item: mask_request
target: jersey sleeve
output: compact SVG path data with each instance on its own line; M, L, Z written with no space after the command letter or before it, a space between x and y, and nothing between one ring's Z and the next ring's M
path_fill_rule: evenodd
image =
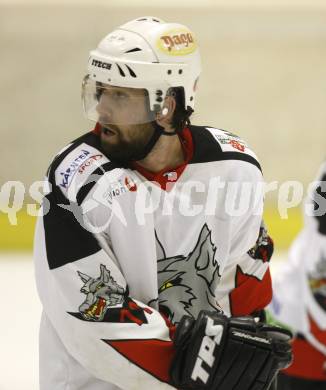
M96 236L106 234L106 224L111 218L112 210L108 207L94 207L87 195L83 200L82 205L67 199L61 189L56 188L54 179L54 187L45 199L49 206L49 212L38 219L35 236L35 260L37 289L46 315L69 354L74 358L88 371L97 378L114 384L122 389L165 389L172 388L169 384L169 368L174 355L174 348L171 339L174 328L162 316L158 311L130 295L128 283L123 274L113 251L102 245ZM97 183L91 190L96 193Z
M274 292L273 299L269 307L271 321L277 321L292 329L296 333L302 335L326 356L326 302L325 298L326 284L326 215L325 210L326 190L325 186L326 174L326 162L320 168L310 193L305 202L304 227L293 242L288 253L288 260L279 266L273 278L273 286Z
M270 302L272 295L272 289L269 262L273 252L273 241L269 236L262 219L264 196L264 184L261 171L255 165L242 161L236 161L228 182L236 184L233 196L229 196L230 190L226 191L226 197L225 202L227 210L234 210L233 214L228 212L223 219L228 222L225 228L229 230L229 254L222 273L220 285L224 287L220 291L219 301L224 311L233 316L249 315L261 311ZM231 206L229 202L233 202L236 206Z

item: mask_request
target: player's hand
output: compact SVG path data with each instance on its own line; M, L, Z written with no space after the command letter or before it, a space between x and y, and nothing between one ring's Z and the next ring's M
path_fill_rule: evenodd
M214 390L267 390L278 371L289 366L292 360L292 354L290 342L292 335L289 331L285 329L257 322L251 317L233 317L229 318L216 312L201 311L197 320L187 316L183 317L177 327L174 342L176 350L176 355L170 369L171 384L179 389Z

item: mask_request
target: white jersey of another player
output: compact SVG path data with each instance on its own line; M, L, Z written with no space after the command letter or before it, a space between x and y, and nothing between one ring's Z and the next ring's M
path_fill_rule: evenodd
M288 326L296 335L293 344L294 362L284 373L288 375L307 380L326 381L326 218L325 213L326 209L325 194L326 172L326 162L320 168L313 194L306 202L305 225L290 249L288 262L281 265L273 279L273 300L269 308L271 315L284 326Z

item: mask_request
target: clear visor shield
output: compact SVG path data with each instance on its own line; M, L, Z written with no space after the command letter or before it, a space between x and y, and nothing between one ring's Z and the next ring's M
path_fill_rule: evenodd
M92 121L99 122L102 126L111 125L132 125L148 123L155 120L155 112L150 111L149 99L147 90L143 89L120 87L102 83L91 79L88 74L83 80L82 91L82 99L83 107L86 117Z

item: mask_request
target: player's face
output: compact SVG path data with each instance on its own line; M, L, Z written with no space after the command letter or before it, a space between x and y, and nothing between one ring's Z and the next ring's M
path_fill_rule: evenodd
M99 122L102 126L101 141L103 149L113 158L121 160L130 160L135 155L139 154L152 136L154 129L150 121L148 98L146 91L142 89L126 88L111 86L106 85L99 93L98 102L96 109L99 115Z

